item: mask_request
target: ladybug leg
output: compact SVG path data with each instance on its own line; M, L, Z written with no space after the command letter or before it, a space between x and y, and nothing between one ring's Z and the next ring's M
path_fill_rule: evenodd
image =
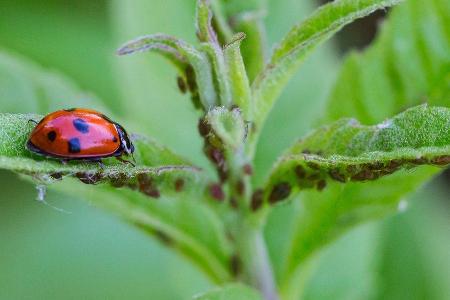
M32 119L30 119L29 118L28 123L34 123L36 126L38 123L38 122Z
M63 159L60 160L60 161L63 165L67 165L68 161L69 160Z
M125 160L119 156L116 156L116 159L123 163L126 163L132 165L134 168L135 166L135 164L130 161Z

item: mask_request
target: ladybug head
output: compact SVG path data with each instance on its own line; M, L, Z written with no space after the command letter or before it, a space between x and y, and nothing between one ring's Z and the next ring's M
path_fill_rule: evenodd
M128 155L132 155L133 154L135 149L134 146L129 138L127 133L122 126L116 123L115 123L117 130L119 134L120 139L121 147L124 153Z

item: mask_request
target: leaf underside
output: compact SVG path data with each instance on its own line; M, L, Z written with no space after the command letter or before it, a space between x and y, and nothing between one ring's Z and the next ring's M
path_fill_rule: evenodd
M429 165L444 166L450 163L450 109L441 107L430 107L423 105L408 110L395 117L375 126L364 126L352 119L345 119L338 121L331 125L320 128L296 144L282 157L273 170L265 191L265 197L269 203L274 203L284 199L295 191L308 188L324 189L328 180L341 182L374 180L393 173L403 168L412 168L419 165Z

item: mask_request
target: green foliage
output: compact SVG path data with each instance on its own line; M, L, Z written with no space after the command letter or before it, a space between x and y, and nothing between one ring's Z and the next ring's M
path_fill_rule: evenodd
M218 1L198 0L196 14L197 46L166 34L147 35L127 43L118 50L119 56L147 51L159 53L175 65L181 92L189 91L195 108L201 109L198 129L204 143L203 151L219 175L214 177L152 140L136 134L130 135L136 147L136 167L106 158L104 168L89 162L74 162L64 165L54 159L37 156L24 148L32 128L29 119L40 120L42 115L21 113L27 108L36 113L43 113L62 105L50 101L70 97L74 106L91 106L104 110L92 96L84 105L79 100L79 89L63 76L45 70L10 54L0 53L0 89L0 101L9 101L5 113L0 113L0 167L29 177L33 182L82 196L98 206L112 212L160 241L191 261L222 288L200 295L195 299L274 299L278 291L283 299L298 299L315 253L347 230L367 220L380 218L397 208L401 200L439 170L434 166L448 166L450 156L449 65L449 11L443 0L433 0L430 5L411 0L394 11L377 42L362 54L354 54L347 59L331 96L323 122L327 124L314 131L291 147L278 160L261 190L252 186L253 167L257 142L267 116L277 97L309 53L347 24L376 10L398 4L400 0L339 0L326 5L287 33L265 65L267 49L262 19L266 1ZM270 204L292 197L290 214L279 223L289 229L281 235L286 241L280 244L262 240L262 231L267 215L281 207ZM123 82L127 94L145 98L154 92L146 87L145 78L138 78L139 83L129 87ZM143 105L136 109L135 123L152 121ZM267 253L266 244L277 244L276 252ZM73 176L90 185L81 185L73 180L59 181ZM432 106L424 105L408 108L420 103L427 98ZM17 98L25 102L15 104ZM241 283L228 285L233 280ZM298 118L304 117L300 109Z
M316 47L328 39L341 28L354 20L365 16L378 9L394 5L402 1L400 0L392 0L390 1L378 0L356 1L354 0L344 0L340 1L336 1L324 6L309 18L298 25L292 28L275 50L269 62L253 83L252 88L254 97L255 113L254 121L257 127L262 126L269 112L278 96L293 74L298 68L310 52Z
M230 284L221 288L212 290L197 296L194 296L193 299L198 300L223 300L227 299L246 300L253 300L262 299L258 292L244 285L240 284Z
M294 189L316 188L321 191L329 180L340 182L375 180L379 178L393 173L403 168L410 168L422 164L446 165L450 163L450 110L446 108L434 107L428 107L424 105L410 109L392 119L387 120L381 124L373 126L363 126L353 119L344 119L315 131L289 149L274 168L265 189L265 199L270 203L276 203L293 194Z
M64 191L72 191L83 195L97 206L111 212L142 230L146 233L156 238L164 245L179 253L198 267L215 283L221 283L229 281L231 277L229 265L232 255L232 247L226 235L226 230L216 208L201 202L197 195L188 195L184 197L161 197L161 199L149 199L145 193L137 193L131 190L106 187L96 187L93 194L94 187L87 186L83 188L61 184L58 188Z
M373 124L400 112L406 108L426 102L433 105L450 105L449 85L450 73L450 35L448 31L450 24L450 7L447 0L434 0L432 1L409 1L392 11L389 19L381 28L381 33L372 46L362 53L352 53L345 61L330 97L323 122L328 122L345 117L353 117L367 124Z
M252 120L252 102L251 91L243 59L240 52L241 43L247 36L243 33L237 33L228 44L224 46L224 53L229 74L229 79L231 83L231 88L232 98L237 106L242 110L244 119L247 120Z

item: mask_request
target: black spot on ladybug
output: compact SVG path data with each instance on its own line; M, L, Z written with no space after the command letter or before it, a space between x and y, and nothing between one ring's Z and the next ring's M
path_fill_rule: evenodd
M76 108L70 108L68 109L64 109L64 111L68 112L72 112L76 110Z
M81 133L85 134L89 132L89 124L84 120L80 118L78 118L73 120L73 124L76 130L80 132Z
M269 202L273 204L286 198L290 195L291 189L291 185L287 182L282 182L275 185L272 190L269 197Z
M68 141L68 149L69 153L79 153L81 150L80 140L77 138L73 138Z
M262 205L263 203L263 190L261 189L257 189L253 194L251 200L251 209L254 211L258 210Z
M52 143L56 138L56 133L55 131L51 131L50 132L49 131L47 135L48 141L49 139Z
M112 142L114 143L118 142L118 139L114 136L113 135Z

